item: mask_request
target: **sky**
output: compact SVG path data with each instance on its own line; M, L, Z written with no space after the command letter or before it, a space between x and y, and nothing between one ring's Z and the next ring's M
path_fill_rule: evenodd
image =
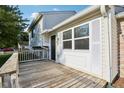
M74 11L79 12L79 11L84 9L88 7L88 5L19 5L19 9L20 9L22 13L25 13L21 16L23 16L23 18L27 18L31 21L27 22L30 24L30 22L31 22L33 18L32 13L40 12L47 11L71 11L69 10Z

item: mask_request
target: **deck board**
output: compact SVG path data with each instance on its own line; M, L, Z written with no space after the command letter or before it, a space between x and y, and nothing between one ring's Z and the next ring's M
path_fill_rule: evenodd
M20 63L19 68L19 81L20 87L24 87L39 88L86 88L101 87L105 87L106 81L96 77L90 75L80 71L74 69L60 64L55 63L51 61L36 61L34 62L30 62Z

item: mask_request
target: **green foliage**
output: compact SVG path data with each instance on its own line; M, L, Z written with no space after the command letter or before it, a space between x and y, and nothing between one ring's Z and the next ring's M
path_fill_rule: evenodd
M27 24L25 22L29 21L27 19L23 19L22 14L18 7L19 6L0 5L0 48L7 47L16 47L18 42L18 36L20 32L24 30L27 26Z
M28 34L27 32L21 32L18 37L19 41L20 44L24 45L28 44L29 39Z
M3 54L1 55L0 53L0 67L5 63L12 54Z

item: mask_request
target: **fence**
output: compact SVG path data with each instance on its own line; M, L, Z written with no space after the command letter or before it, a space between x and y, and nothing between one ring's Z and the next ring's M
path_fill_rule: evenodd
M48 50L46 49L42 49L44 50L25 50L19 51L19 56L18 54L19 62L21 62L34 61L46 59L48 59Z

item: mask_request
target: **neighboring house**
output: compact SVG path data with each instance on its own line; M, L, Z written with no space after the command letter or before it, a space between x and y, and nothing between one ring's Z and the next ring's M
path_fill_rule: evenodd
M76 14L74 13L76 12L71 12L70 18L69 16L62 20L56 23L57 20L61 19L61 17L55 18L56 14L51 17L45 20L42 17L45 15L39 17L39 15L38 14L37 19L34 19L28 30L30 35L30 46L32 46L31 41L34 45L43 46L48 46L49 50L49 59L55 60L56 63L60 63L68 66L73 68L90 74L103 79L109 82L112 82L120 72L121 77L124 77L124 72L122 72L122 70L124 71L124 10L123 6L112 6L107 5L103 6L91 6L88 8ZM31 34L35 30L36 32L35 34L37 34L40 36L38 36L36 40L32 41ZM40 21L42 25L40 25L42 29L42 31L39 27ZM48 26L49 22L53 25ZM42 43L47 42L47 45ZM44 35L46 37L48 37L43 39ZM40 34L37 32L38 31L40 31ZM36 30L36 29L40 29L40 30Z
M53 27L66 19L70 17L76 13L75 11L53 11L49 12L42 12L38 13L38 14L34 19L29 27L30 31L29 36L29 47L32 49L39 49L45 47L47 47L49 43L48 41L49 39L48 40L48 35L46 34L42 35L43 31L45 31L47 29L52 29L52 27Z

